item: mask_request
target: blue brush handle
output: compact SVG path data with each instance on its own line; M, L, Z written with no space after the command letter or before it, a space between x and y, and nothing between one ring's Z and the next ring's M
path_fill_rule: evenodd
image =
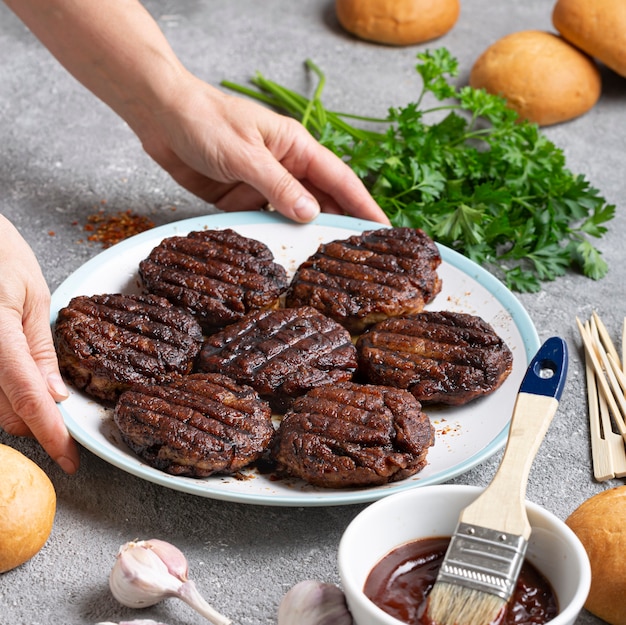
M529 366L520 386L519 392L552 397L559 401L565 384L568 364L568 349L565 341L559 337L551 337L545 341L536 354Z
M520 387L513 411L506 448L497 472L489 486L461 513L460 522L487 528L515 536L520 536L528 540L531 530L524 503L527 481L531 466L557 409L565 381L567 366L567 344L560 338L554 337L549 339L541 346L529 366Z

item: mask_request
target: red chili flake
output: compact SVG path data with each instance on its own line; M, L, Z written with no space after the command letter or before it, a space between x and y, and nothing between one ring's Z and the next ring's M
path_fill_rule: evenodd
M84 230L93 233L86 238L89 242L100 242L105 249L125 239L150 229L155 226L154 222L145 216L136 214L129 210L111 214L107 214L102 211L88 216L88 222L84 225Z

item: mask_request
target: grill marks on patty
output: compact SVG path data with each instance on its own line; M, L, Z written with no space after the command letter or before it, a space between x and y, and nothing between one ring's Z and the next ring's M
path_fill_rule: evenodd
M353 333L362 332L367 326L386 318L419 312L441 291L441 281L437 274L437 269L441 262L440 254L434 242L421 230L410 228L384 228L377 230L370 230L343 240L334 241L321 245L316 252L300 265L286 293L286 306L310 305L342 324Z
M231 474L247 466L256 460L265 452L275 432L271 419L271 410L267 402L261 400L253 388L238 385L229 377L218 374L192 374L165 386L152 386L128 391L122 394L115 408L114 419L127 445L152 466L171 474L195 477L205 477L216 473Z
M443 311L426 311L410 317L386 320L372 327L357 340L357 347L360 373L372 384L382 384L408 389L420 402L461 405L481 396L491 393L501 385L511 372L513 357L509 348L488 323L479 317L467 314Z
M59 312L54 330L54 334L61 372L78 388L108 404L114 402L122 391L134 384L162 383L191 372L202 343L201 328L191 315L175 307L163 298L152 295L107 294L75 297Z
M208 337L203 346L199 359L199 369L208 372L221 372L234 378L237 382L250 385L278 411L286 409L294 399L314 387L350 379L356 368L356 350L347 331L342 326L311 307L300 307L251 313L243 319Z
M425 466L429 447L434 444L434 429L429 419L421 410L420 403L407 391L388 387L363 385L352 382L316 388L296 400L283 419L272 447L272 457L276 460L278 473L301 478L316 486L328 488L342 488L384 484L414 475Z
M143 283L148 291L164 297L194 314L205 331L212 332L241 318L250 311L278 307L280 295L288 285L286 270L274 261L272 253L266 245L259 241L245 237L230 229L191 232L186 236L175 236L164 239L139 266L139 273Z

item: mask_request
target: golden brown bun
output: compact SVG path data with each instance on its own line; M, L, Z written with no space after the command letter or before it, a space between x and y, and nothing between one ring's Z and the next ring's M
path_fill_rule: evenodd
M592 59L557 35L542 31L530 30L513 33L502 38L487 48L474 64L470 76L470 85L504 97L510 107L518 113L520 117L542 125L559 123L576 117L588 111L597 101L601 92L601 79L599 70Z
M56 493L50 480L40 467L18 451L8 446L0 444L0 464L2 475L0 482L0 573L13 569L33 557L43 546L47 540L52 529L56 507Z
M584 608L612 625L626 625L626 569L623 564L626 551L626 486L620 486L595 495L583 503L571 515L565 522L579 538L586 550L590 560L592 574L591 589Z
M449 31L457 21L460 11L460 0L336 0L335 7L339 22L349 32L363 39L391 45L410 45L437 38Z
M626 47L625 43L626 29L626 2L622 0L557 0L553 10L552 20L555 27L563 37L579 48L600 61L619 74L626 77Z

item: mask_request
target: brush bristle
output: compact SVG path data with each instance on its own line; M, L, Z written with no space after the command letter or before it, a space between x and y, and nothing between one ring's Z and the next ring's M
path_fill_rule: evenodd
M425 622L432 623L436 625L489 625L497 621L498 616L506 604L505 600L493 594L453 584L442 582L436 582L429 595Z

